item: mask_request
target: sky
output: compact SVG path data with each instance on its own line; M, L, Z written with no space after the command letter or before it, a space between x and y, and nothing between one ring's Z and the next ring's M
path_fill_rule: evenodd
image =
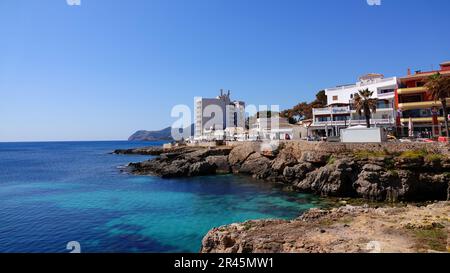
M193 107L194 96L215 97L221 88L231 90L233 99L242 100L249 104L278 104L283 110L303 101L311 101L318 90L342 84L354 83L359 76L366 73L381 73L387 76L404 76L408 68L427 70L438 67L439 63L450 60L450 0L381 0L381 6L369 6L366 0L126 0L81 0L80 6L70 6L63 0L0 0L0 141L123 140L139 129L155 130L170 126L176 119L171 116L172 107L181 103Z

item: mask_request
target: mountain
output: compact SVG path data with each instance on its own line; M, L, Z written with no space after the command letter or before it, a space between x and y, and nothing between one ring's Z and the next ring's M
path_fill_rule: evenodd
M171 135L171 133L172 128L168 127L158 131L152 131L140 130L136 132L128 138L128 141L159 141L163 140L172 141L173 139ZM191 127L191 136L193 135L194 131L194 124L192 124Z

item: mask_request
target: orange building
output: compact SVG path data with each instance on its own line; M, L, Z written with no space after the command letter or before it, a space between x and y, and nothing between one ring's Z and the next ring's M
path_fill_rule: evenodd
M442 106L440 101L434 101L426 88L424 87L429 77L438 72L445 76L450 77L450 62L445 62L440 65L440 70L424 72L416 71L414 75L408 68L408 75L399 79L399 87L396 91L395 97L396 109L398 110L397 125L399 134L403 136L407 136L409 131L412 127L415 134L424 137L432 137L441 136L443 129L443 123L444 119ZM450 107L450 96L447 101Z

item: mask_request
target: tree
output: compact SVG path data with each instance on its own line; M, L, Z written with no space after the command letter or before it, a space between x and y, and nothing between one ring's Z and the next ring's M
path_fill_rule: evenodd
M430 93L432 98L436 101L440 101L442 105L444 117L446 133L446 136L449 137L448 111L447 110L447 98L449 98L450 86L450 77L443 77L439 72L431 76L430 76L425 86Z
M313 108L322 108L326 106L327 104L327 97L324 90L320 90L316 95L316 98L312 103L302 102L296 105L292 108L286 110L281 113L281 116L288 118L290 123L295 123L303 119L312 119L313 117Z
M372 113L376 113L377 105L377 99L371 98L373 94L373 92L368 89L360 90L360 91L354 95L354 100L353 104L356 111L361 117L363 113L364 114L366 121L367 128L371 127L370 121Z

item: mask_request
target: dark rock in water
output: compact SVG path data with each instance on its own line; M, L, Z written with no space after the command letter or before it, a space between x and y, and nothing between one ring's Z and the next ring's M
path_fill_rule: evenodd
M228 156L222 156L218 155L220 156L208 156L206 159L206 161L210 164L215 167L216 173L221 174L227 174L231 172L231 168L229 163L228 162Z
M151 146L153 147L148 147L132 149L119 149L114 151L113 154L121 154L128 155L134 154L141 155L152 155L156 156L161 155L164 151L162 147L156 147Z
M189 176L197 176L210 175L215 174L216 170L216 166L211 164L210 163L206 161L201 161L203 162L197 162L190 165L189 170Z
M166 164L162 169L161 167L160 173L163 178L167 178L184 177L188 175L190 171L190 165L189 165L187 160L179 159L180 160L175 160L171 162Z
M130 164L131 172L135 174L148 174L160 176L166 178L207 175L218 173L225 173L229 172L229 167L227 159L230 152L231 148L223 148L211 149L195 147L188 147L183 146L172 148L164 153L158 158L143 162Z

